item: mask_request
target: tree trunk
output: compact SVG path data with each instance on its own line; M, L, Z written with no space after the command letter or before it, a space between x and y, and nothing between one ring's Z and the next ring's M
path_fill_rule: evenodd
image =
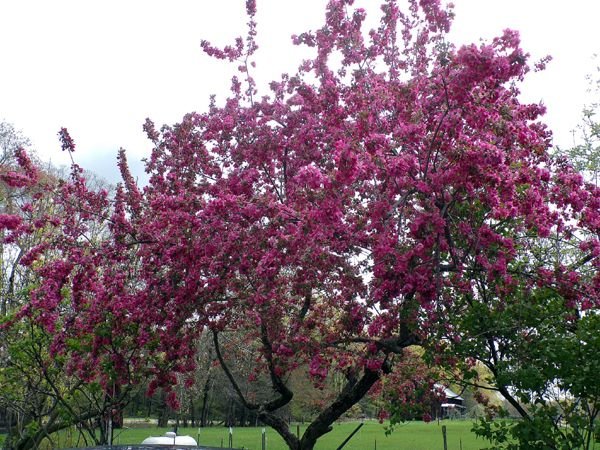
M298 439L295 434L290 431L288 423L279 417L272 413L264 411L259 411L259 417L261 421L275 430L284 440L288 446L289 450L301 450L300 443Z
M148 417L148 418L152 416L152 411L153 402L151 398L146 398L146 417Z
M242 404L239 409L239 417L238 422L239 426L246 426L247 416L247 414L248 410Z
M200 415L200 426L205 428L207 424L208 410L208 404L210 388L210 384L211 378L209 373L203 388L202 399L202 407Z
M360 401L380 378L379 372L367 370L366 368L363 376L357 381L350 379L342 391L331 405L323 411L319 415L308 427L302 437L300 443L299 450L313 450L315 444L320 437L332 430L332 424L354 405Z
M225 425L228 426L233 426L234 424L234 409L235 407L233 398L230 397L227 410L225 421Z
M108 388L107 397L107 401L110 407L108 414L110 415L111 425L112 429L123 429L124 419L123 405L121 401L121 388L119 384L113 383L112 388Z
M166 394L163 389L160 395L160 399L158 409L159 414L158 421L158 427L164 428L168 427L169 413L169 409L166 403Z
M197 426L195 411L195 407L193 397L194 396L190 396L189 409L189 416L192 428Z
M273 412L259 411L259 418L266 424L270 426L279 433L286 443L290 450L313 450L318 439L332 430L332 424L355 404L363 398L371 388L380 378L380 374L374 371L366 370L359 380L354 377L349 379L346 385L333 403L320 414L308 427L300 439L291 431L287 422L277 416Z

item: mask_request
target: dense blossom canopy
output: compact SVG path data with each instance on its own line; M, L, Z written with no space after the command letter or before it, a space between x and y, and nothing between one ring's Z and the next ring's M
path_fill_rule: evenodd
M462 338L444 317L456 296L476 295L469 275L477 271L501 299L517 286L542 284L561 290L575 311L598 306L599 276L582 277L577 267L560 267L528 257L530 241L557 235L569 242L578 241L587 267L599 265L600 194L565 163L548 155L552 135L539 120L544 106L519 102L517 86L529 69L516 32L508 30L489 43L456 48L444 40L452 15L435 0L410 0L405 10L392 0L383 2L381 25L367 34L361 28L367 12L352 8L352 0L330 0L323 28L293 37L294 43L315 48L315 58L303 62L296 74L271 82L271 93L260 97L249 73L256 46L255 4L248 0L249 35L223 50L203 41L203 51L218 58L241 61L240 78L233 78L232 95L221 107L213 102L207 112L187 114L179 124L157 130L149 120L144 127L155 148L146 163L149 185L138 189L128 170L124 151L118 156L123 179L111 204L106 193L89 192L77 166L56 193L57 215L51 219L62 233L28 260L42 278L26 310L56 333L54 351L71 353L74 370L86 377L121 377L125 372L151 370L157 385L171 383L173 373L191 370L196 339L205 326L217 334L235 330L260 345L256 371L267 371L280 398L286 398L285 374L305 365L317 385L332 369L373 376L373 383L390 368L391 355L442 332L447 339ZM87 228L100 221L109 225L104 240L86 241ZM70 151L75 147L66 130L60 131L63 148Z

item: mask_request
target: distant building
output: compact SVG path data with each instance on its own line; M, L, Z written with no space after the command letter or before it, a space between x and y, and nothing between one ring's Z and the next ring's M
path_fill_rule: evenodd
M436 416L440 418L455 418L462 417L465 412L464 398L447 387L440 385L435 385L436 389L442 389L445 396L445 399L437 405Z

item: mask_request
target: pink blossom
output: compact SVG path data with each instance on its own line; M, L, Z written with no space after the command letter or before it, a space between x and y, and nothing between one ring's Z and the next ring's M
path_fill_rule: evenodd
M75 148L75 144L69 133L67 129L63 127L58 133L61 144L61 147L63 151L74 152Z
M22 223L22 219L19 216L11 214L0 214L0 229L14 230Z

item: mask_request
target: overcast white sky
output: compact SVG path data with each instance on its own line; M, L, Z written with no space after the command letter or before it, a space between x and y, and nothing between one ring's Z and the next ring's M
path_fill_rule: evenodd
M66 155L60 153L57 133L61 126L67 127L77 144L76 160L82 165L113 181L117 180L115 156L119 146L127 149L132 166L141 175L141 165L134 162L148 154L150 147L142 132L142 124L148 116L158 125L177 122L187 112L205 110L211 92L222 99L226 96L232 67L204 56L198 43L204 38L224 45L244 31L244 0L52 0L0 0L0 118L12 123L30 137L39 156L56 164L67 163ZM564 147L572 143L570 131L577 125L583 105L587 102L585 77L595 66L592 55L600 51L600 0L454 0L456 17L450 39L459 45L498 35L505 27L520 30L524 48L536 59L550 53L554 59L545 72L532 74L523 88L523 100L542 101L549 107L546 121L555 132L555 142ZM259 50L255 76L263 85L281 73L294 71L299 54L292 48L289 35L320 26L326 0L258 0ZM377 5L377 0L363 0L360 4Z

